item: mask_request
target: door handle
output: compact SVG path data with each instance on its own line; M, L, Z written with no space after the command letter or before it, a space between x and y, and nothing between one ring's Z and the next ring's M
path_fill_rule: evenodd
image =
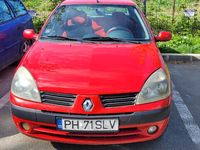
M21 30L22 28L23 27L19 26L18 25L17 30Z

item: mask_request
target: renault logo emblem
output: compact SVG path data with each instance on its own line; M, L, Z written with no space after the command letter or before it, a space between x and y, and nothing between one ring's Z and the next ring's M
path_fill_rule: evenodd
M90 112L93 107L93 104L91 100L90 99L86 99L83 104L83 108L86 112Z

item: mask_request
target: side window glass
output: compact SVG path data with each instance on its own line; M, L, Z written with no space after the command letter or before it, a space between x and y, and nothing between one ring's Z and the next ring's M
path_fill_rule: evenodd
M9 9L5 3L4 1L0 1L0 23L2 23L8 21L12 19L12 15Z
M26 9L20 0L9 0L9 1L12 5L14 9L14 13L15 13L17 17L23 15L27 13Z

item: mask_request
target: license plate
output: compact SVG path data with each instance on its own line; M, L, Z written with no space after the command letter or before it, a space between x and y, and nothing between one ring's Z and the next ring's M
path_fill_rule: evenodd
M84 119L69 119L57 118L57 128L60 130L71 131L75 131L92 132L111 132L115 132L119 130L119 120L117 119Z

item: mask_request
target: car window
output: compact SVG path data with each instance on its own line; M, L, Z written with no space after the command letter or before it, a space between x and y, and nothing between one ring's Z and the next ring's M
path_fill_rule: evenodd
M0 1L0 23L2 23L8 21L12 19L12 15L9 9L5 3L4 1Z
M27 11L23 4L20 0L9 0L9 1L12 5L14 9L14 13L15 13L17 17L23 15L27 13Z
M115 39L123 41L147 41L151 40L150 35L145 23L136 7L132 6L124 5L107 5L68 5L60 6L50 18L47 24L42 33L42 37L51 37L53 38L62 36L75 40L73 39L85 40L83 39L94 40L100 40L107 41Z
M87 15L91 17L94 16L92 17L97 16L112 15L113 12L121 12L127 15L129 15L128 8L129 7L118 7L120 6L116 7L96 7L96 9L93 8L95 7L87 6L80 6L82 7L77 7L77 10L82 11L86 13L87 13Z

